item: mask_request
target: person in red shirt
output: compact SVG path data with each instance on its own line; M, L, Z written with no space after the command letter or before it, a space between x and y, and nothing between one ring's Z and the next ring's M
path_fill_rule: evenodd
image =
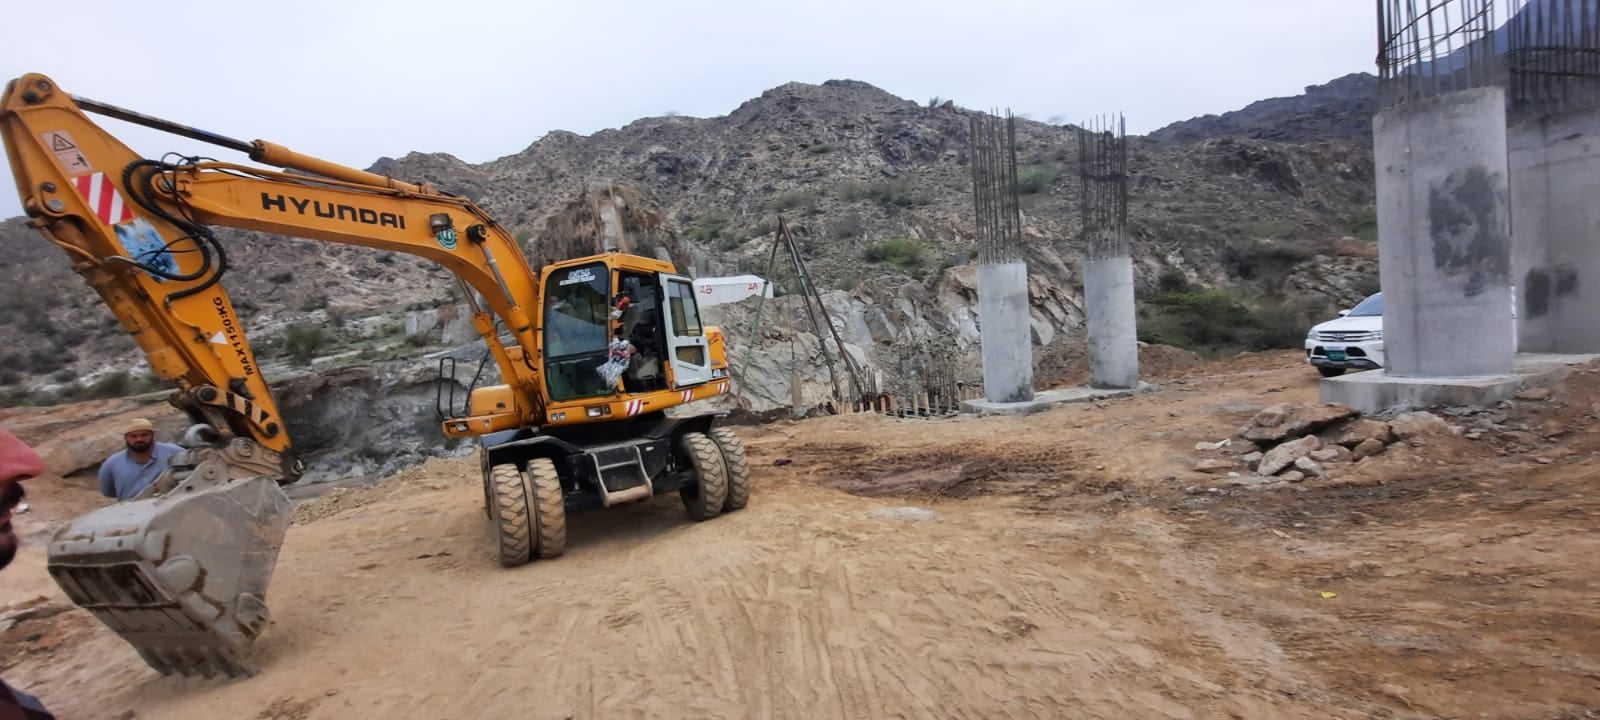
M25 497L22 481L42 474L46 470L43 462L35 451L4 428L0 428L0 570L15 558L19 542L11 523L11 513ZM37 698L17 690L0 680L0 720L55 720L55 716L46 710Z

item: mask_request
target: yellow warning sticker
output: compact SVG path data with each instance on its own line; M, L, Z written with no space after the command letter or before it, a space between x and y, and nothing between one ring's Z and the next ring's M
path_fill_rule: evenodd
M92 172L93 168L82 151L67 131L62 130L44 131L41 136L45 144L55 155L66 171L71 175L75 175Z

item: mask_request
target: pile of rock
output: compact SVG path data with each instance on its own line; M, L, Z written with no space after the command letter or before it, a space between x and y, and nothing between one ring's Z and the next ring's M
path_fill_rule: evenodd
M1236 484L1261 485L1283 481L1294 482L1327 477L1333 466L1358 462L1383 453L1390 444L1437 432L1451 432L1450 426L1442 418L1427 412L1406 413L1387 421L1363 417L1358 410L1339 404L1298 405L1280 403L1261 410L1231 437L1223 441L1197 443L1196 451L1220 450L1221 456L1201 459L1194 469L1201 472L1241 477L1241 468L1248 468L1253 474Z

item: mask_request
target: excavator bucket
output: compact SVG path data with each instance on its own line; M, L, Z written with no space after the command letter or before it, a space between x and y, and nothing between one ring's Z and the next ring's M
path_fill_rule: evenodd
M255 673L245 661L251 645L270 620L265 595L290 518L290 502L273 476L258 474L234 478L223 452L200 448L175 457L167 474L153 486L175 485L156 496L116 504L79 517L53 537L48 548L48 571L72 602L88 610L135 648L148 665L164 674L238 677Z

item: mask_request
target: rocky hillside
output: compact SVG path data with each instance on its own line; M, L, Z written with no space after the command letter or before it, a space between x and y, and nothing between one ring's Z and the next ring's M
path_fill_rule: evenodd
M1352 73L1324 84L1308 86L1301 95L1260 100L1238 110L1218 115L1206 115L1171 124L1152 133L1149 137L1160 140L1186 142L1221 137L1250 138L1292 143L1305 143L1336 139L1370 142L1372 116L1378 108L1378 78L1370 73Z
M586 136L554 131L519 152L476 166L439 152L380 159L369 169L407 180L427 180L474 199L516 232L532 258L560 257L623 243L633 251L671 259L693 276L765 273L777 218L784 216L851 352L887 386L907 379L897 369L944 357L970 378L978 374L971 183L967 154L969 111L948 102L913 103L859 81L775 87L720 118L654 117ZM1316 87L1300 98L1263 102L1219 118L1197 119L1130 141L1130 235L1138 272L1143 338L1210 351L1293 345L1309 325L1376 288L1370 144L1338 118L1360 116L1354 107L1326 122L1314 120L1336 97L1359 96L1358 76ZM400 362L453 348L470 357L472 338L448 272L405 255L221 229L233 266L224 281L240 304L267 373L283 377L359 362ZM14 219L0 224L0 280L20 290L16 309L0 319L0 385L10 403L132 392L142 387L136 348L58 252ZM1082 306L1074 128L1018 119L1017 154L1042 383L1081 356ZM790 402L793 366L801 366L803 403L819 402L826 394L817 342L795 297L780 297L767 306L736 405L766 411ZM746 353L754 301L707 311L732 332L735 355ZM770 274L784 291L795 288L792 272L783 263Z

